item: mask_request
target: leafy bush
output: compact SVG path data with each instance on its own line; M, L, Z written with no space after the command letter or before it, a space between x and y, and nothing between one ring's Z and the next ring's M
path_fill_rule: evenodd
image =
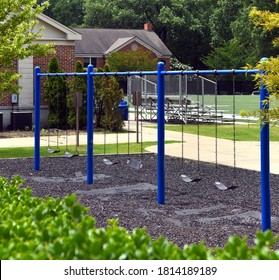
M0 259L7 259L123 259L194 259L279 259L279 250L271 250L278 239L269 231L257 234L255 247L247 247L245 238L241 239L236 236L230 238L224 248L207 249L204 243L199 244L185 245L182 249L162 237L152 240L146 230L137 228L130 232L119 226L117 220L109 220L107 228L97 228L93 217L88 215L85 207L76 202L76 195L69 195L63 199L48 197L44 199L32 196L31 188L20 188L23 182L19 177L15 177L10 182L4 178L0 178L0 213L1 217L0 228Z
M45 90L45 99L47 103L49 108L48 125L50 127L61 128L65 128L66 124L66 98L67 86L66 77L62 76L48 76L44 84ZM48 65L48 73L59 73L63 72L59 65L58 58L55 56L53 56L50 61Z
M77 110L74 105L74 97L76 94L80 95L80 99L82 100L81 105L79 109L79 127L82 128L86 127L87 115L87 77L85 76L75 76L70 80L69 85L69 92L67 96L67 110L68 108L67 116L68 114L67 122L68 128L72 129L76 128L76 116L77 118L76 110ZM84 70L82 63L80 61L76 61L75 65L75 69L74 72L77 73L81 73L85 72L85 68Z
M122 130L124 125L121 115L119 111L118 106L124 97L123 91L120 87L116 77L112 76L104 76L100 77L96 76L94 80L95 92L94 108L95 118L95 127L101 127L107 130L115 131L117 132ZM104 68L98 68L97 72L111 72L111 71L108 65L105 65Z

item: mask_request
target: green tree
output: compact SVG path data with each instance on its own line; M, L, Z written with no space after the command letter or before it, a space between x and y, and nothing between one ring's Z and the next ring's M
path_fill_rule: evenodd
M268 91L270 95L268 102L271 102L279 99L279 57L278 55L275 57L270 57L268 61L263 61L259 63L257 67L267 74L263 75L257 74L256 77L259 86L262 84L266 85ZM271 32L279 29L279 13L266 10L260 10L255 7L251 10L250 15L254 22L256 27L262 27L265 32ZM273 121L278 122L279 116L279 107L274 105L269 111L263 110L260 113L260 117L265 116L267 121ZM274 46L279 46L279 36L274 38L272 42ZM279 0L276 0L275 3L279 5Z
M168 25L167 47L172 51L174 57L176 57L181 63L189 65L195 69L199 69L204 68L204 64L201 58L209 54L212 49L210 45L211 36L208 21L209 23L209 18L216 4L216 0L207 0L195 1L189 0L191 1L182 1L177 8L186 11L182 12L183 21L175 21L173 24L170 16L167 23Z
M45 14L50 17L67 26L72 27L76 27L82 25L83 21L84 13L84 0L48 0L49 4L49 6L44 10L44 14ZM41 4L45 2L44 0L37 0L37 4Z
M85 0L84 6L85 8L84 24L86 27L105 28L141 28L143 23L146 19L145 15L141 13L139 14L134 8L135 2L137 1L131 0L126 1L122 0L113 0L115 1L107 0ZM142 1L140 1L138 9L140 10Z
M49 45L37 44L35 42L37 38L41 37L40 30L35 32L35 27L38 22L37 17L49 3L45 1L42 5L37 5L35 0L1 0L0 19L0 97L5 92L14 93L18 93L18 87L16 83L17 80L20 76L13 70L15 61L17 59L24 59L24 58L36 55L42 56L52 51Z
M48 76L46 82L44 83L45 93L45 99L48 104L49 108L48 125L49 127L53 127L58 129L65 128L66 124L66 101L67 85L65 76L60 76ZM50 61L48 65L48 73L63 73L62 69L59 67L59 63L57 57L53 56Z
M255 64L261 57L274 55L277 50L271 45L272 37L279 35L278 32L269 33L264 32L262 27L254 28L253 21L249 18L249 14L253 6L269 9L272 11L278 9L273 1L261 0L238 0L234 1L230 0L218 0L210 18L209 23L212 36L211 41L211 45L213 49L209 55L203 60L206 65L211 68L238 68L248 64Z
M95 85L95 105L94 109L95 115L95 127L103 127L108 130L115 131L121 131L124 124L120 113L118 107L119 104L124 97L123 92L119 87L119 84L114 76L104 76L100 77L96 76L94 80L95 80L94 87ZM109 66L105 65L103 69L98 67L98 72L110 72L111 70Z
M217 48L216 48L207 56L203 59L203 61L208 68L213 69L238 69L244 66L245 64L246 55L243 51L242 46L239 45L236 41L237 40L230 40L221 47Z
M61 0L48 0L49 5L45 8L44 13L46 15L52 18L53 18L54 14L53 16L53 10L55 7L55 5ZM42 5L45 1L46 0L37 0L37 4Z
M54 19L63 24L70 27L77 27L81 25L82 25L84 16L84 0L59 0L53 8L52 10Z
M145 0L117 0L113 1L107 0L85 0L85 8L84 27L112 28L130 28L141 29L144 22L150 22L153 26L154 31L168 47L176 58L183 63L189 64L195 67L203 65L200 59L201 55L207 55L211 49L209 45L210 37L208 25L208 18L210 14L210 10L214 5L215 1L203 0L198 1L194 0L168 0L170 1L160 0L153 1Z
M150 51L146 51L139 48L135 51L131 50L124 52L116 52L112 53L108 56L107 61L113 71L141 71L156 70L157 64L157 59L155 58L151 58L152 53Z
M74 99L75 97L77 101L76 95L80 95L82 102L81 101L81 106L79 109L79 127L82 127L81 128L86 126L87 116L87 104L86 100L87 94L86 96L87 90L87 81L86 77L82 76L74 76L71 81L69 85L70 91L67 97L68 119L68 127L73 129L76 125L76 109L74 105ZM77 61L75 64L75 73L80 73L85 72L85 70L81 62Z
M226 43L233 38L232 30L231 29L231 25L237 18L240 12L243 5L241 0L217 0L216 7L212 10L212 14L209 20L209 24L211 31L211 44L214 48L223 46Z
M173 70L193 70L191 69L193 68L188 65L182 63L176 58L172 57L170 60L170 69Z

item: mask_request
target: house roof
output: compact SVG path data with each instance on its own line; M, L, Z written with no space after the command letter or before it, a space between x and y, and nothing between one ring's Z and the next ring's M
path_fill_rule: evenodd
M60 23L49 17L44 14L40 14L38 15L39 23L36 27L38 32L39 28L43 25L44 26L44 30L40 31L43 36L43 37L36 40L47 40L51 41L62 40L74 41L82 39L81 34L80 34L74 30Z
M81 55L86 56L92 56L99 57L110 52L115 51L123 47L127 44L133 40L135 40L142 44L149 49L154 52L160 57L170 57L172 54L155 32L150 31L134 29L101 29L79 28L73 29L82 35L82 40L75 43L75 51L77 56Z
M126 38L120 38L115 41L110 47L110 48L106 50L105 54L109 54L110 53L118 50L131 41L134 41L132 40L136 37L130 37Z

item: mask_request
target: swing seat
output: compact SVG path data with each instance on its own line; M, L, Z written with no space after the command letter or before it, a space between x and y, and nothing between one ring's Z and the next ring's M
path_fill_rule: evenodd
M67 150L64 154L64 156L69 158L79 155L77 154L73 154L68 151Z
M128 166L134 169L139 170L143 167L142 161L140 160L136 160L138 159L130 158L132 159L128 159L127 162Z
M216 181L214 184L214 186L221 190L225 190L234 189L238 187L236 183L235 185L234 183L230 186L229 187L225 186L222 182Z
M112 161L108 159L104 158L103 161L106 165L111 165L116 164L119 162L117 161Z
M198 177L192 179L188 176L184 174L181 174L181 177L184 182L188 183L193 182L197 182L201 180L201 179L202 178Z
M214 186L221 190L228 190L228 186L227 188L222 182L216 181L214 184Z
M58 149L55 150L49 147L48 149L47 147L47 152L51 154L52 153L58 153L61 151Z

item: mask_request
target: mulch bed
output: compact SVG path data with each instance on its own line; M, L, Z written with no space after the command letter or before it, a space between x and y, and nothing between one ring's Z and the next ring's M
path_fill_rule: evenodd
M166 156L165 162L166 180L166 200L164 205L158 205L157 200L157 157L153 154L134 155L138 159L142 159L143 165L142 169L136 170L127 166L127 155L111 156L105 156L113 160L119 160L118 164L108 166L103 163L104 156L94 156L94 172L95 176L93 185L86 184L86 157L62 158L63 157L41 158L41 171L33 171L33 159L0 159L0 176L10 178L17 174L26 180L25 186L30 186L34 196L44 197L49 196L62 198L68 194L76 193L81 204L89 207L89 213L96 218L98 228L107 226L107 219L119 218L119 225L131 230L137 227L145 227L154 239L161 235L180 246L185 244L198 243L204 240L208 247L223 246L231 235L247 236L249 245L253 244L256 232L261 230L261 213L260 172L241 169L236 169L235 174L232 167L218 166L219 179L226 185L230 185L233 181L234 173L237 179L238 188L231 190L221 191L214 186L215 178L215 165L206 163L200 163L201 181L194 183L186 183L181 180L180 175L182 170L181 159ZM275 234L279 234L279 200L278 175L271 175L270 179L272 210L272 228ZM195 176L198 169L196 161L188 161L184 166L186 175Z

